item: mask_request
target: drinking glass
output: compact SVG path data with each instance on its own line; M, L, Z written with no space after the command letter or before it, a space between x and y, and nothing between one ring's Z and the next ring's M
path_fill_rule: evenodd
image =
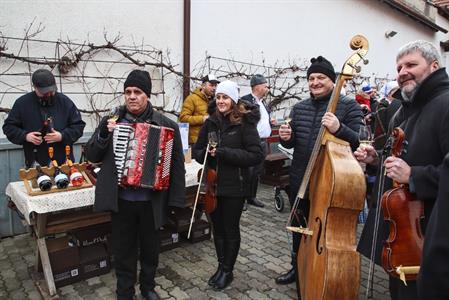
M373 135L370 126L366 124L365 124L361 126L359 130L359 136L358 134L360 145L372 145L373 143Z
M209 146L212 148L216 148L218 144L218 137L216 132L214 131L208 133L208 138Z
M117 121L119 117L119 107L114 107L111 109L110 110L108 114L109 116L109 120L113 121Z

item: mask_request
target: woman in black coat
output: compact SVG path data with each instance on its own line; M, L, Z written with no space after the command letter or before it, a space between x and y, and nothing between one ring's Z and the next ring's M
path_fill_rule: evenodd
M258 164L263 160L263 154L256 126L260 116L259 110L250 104L238 103L238 87L236 83L229 81L224 81L217 86L216 95L216 109L206 121L200 131L198 139L193 149L194 155L197 161L202 163L208 150L208 168L214 168L217 173L216 191L217 199L217 208L211 214L214 232L214 242L216 249L218 264L218 269L207 283L215 289L221 290L230 284L233 279L233 269L240 247L240 231L239 224L245 197L249 196L249 184L248 167ZM215 147L207 146L215 138L217 143Z

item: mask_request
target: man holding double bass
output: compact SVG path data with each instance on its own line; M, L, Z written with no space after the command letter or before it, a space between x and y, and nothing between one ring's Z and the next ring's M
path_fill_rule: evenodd
M290 113L291 121L287 124L281 125L279 130L280 142L285 148L295 149L289 175L290 192L289 199L291 207L293 207L301 183L306 172L307 165L313 151L314 145L322 125L332 134L338 138L350 143L353 150L359 145L358 132L362 122L363 115L360 107L355 100L345 96L340 97L335 113L326 112L335 86L336 74L332 65L326 58L319 56L311 59L311 64L307 71L307 79L311 97L294 105ZM281 285L293 283L297 277L297 255L301 238L300 233L292 232L293 242L291 251L292 267L288 272L277 277L274 282ZM298 209L295 213L296 217L292 219L292 226L304 226L309 215L310 203L308 197L299 202Z
M398 157L390 156L385 159L384 164L386 178L383 192L377 194L378 182L373 195L381 194L386 190L390 189L393 181L402 184L407 184L411 194L424 203L424 222L422 222L422 231L424 231L437 196L440 170L445 154L449 152L449 78L445 68L441 68L441 57L436 47L430 42L418 40L407 44L400 48L396 57L397 79L400 89L395 95L402 102L401 107L390 122L390 131L396 127L400 127L404 132L407 143L406 150ZM377 208L380 204L374 202L373 206L369 213L358 247L358 251L367 257L371 257L371 250L373 243L375 216ZM416 281L407 280L407 287L400 279L390 276L390 292L392 299L417 299ZM372 146L362 145L353 153L358 161L373 165L380 163L379 156ZM381 214L377 235L375 254L375 262L379 265L382 251L382 246L389 233L388 225ZM382 174L377 174L378 181L383 178Z

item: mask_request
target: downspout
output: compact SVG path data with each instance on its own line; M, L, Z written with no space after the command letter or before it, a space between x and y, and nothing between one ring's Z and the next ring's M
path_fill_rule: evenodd
M184 0L184 17L183 50L183 100L190 94L190 36L191 4L191 0Z

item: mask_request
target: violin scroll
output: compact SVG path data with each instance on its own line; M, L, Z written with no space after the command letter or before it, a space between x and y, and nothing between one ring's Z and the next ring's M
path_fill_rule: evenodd
M405 143L405 135L402 129L398 127L397 127L395 128L394 128L391 135L393 140L392 144L391 155L397 157L398 157L402 154L403 150L403 147Z

